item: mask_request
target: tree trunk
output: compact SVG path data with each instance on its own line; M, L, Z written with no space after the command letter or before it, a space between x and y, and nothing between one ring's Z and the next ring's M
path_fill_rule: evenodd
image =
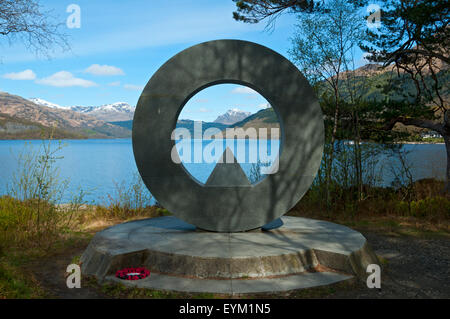
M446 175L445 188L445 192L450 193L450 135L444 134L446 135L443 135L445 143L447 156L447 162Z
M330 206L330 187L332 168L333 163L334 159L334 144L336 140L336 136L338 123L339 113L339 107L338 94L336 88L335 91L335 107L334 122L333 129L331 137L330 153L329 162L327 169L326 184L326 195L327 211L329 210Z

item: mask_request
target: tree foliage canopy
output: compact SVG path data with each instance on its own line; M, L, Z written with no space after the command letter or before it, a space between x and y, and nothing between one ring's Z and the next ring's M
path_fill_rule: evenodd
M290 12L312 12L318 8L320 4L313 0L232 0L235 2L237 9L233 14L233 18L238 21L249 23L256 23L269 18L269 23L274 21L279 15L287 11Z
M449 56L450 34L450 30L448 25L450 17L450 7L447 0L418 0L414 1L406 0L384 0L381 12L381 17L382 21L380 29L367 32L369 45L364 46L365 50L373 54L373 60L382 62L386 64L394 63L408 63L417 56L432 57L443 61L448 64L450 61Z
M233 18L238 21L249 23L257 23L266 20L270 26L280 14L287 13L305 13L322 12L327 10L326 7L327 0L233 0L236 5L236 11L233 12ZM368 0L346 0L350 3L357 7L365 4Z

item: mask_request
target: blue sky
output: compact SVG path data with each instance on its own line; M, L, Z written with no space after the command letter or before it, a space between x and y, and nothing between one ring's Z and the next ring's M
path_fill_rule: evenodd
M41 2L64 22L70 14L65 9L71 4L77 4L81 9L81 28L65 29L70 38L71 52L54 52L52 59L37 57L18 43L11 46L5 41L0 41L0 90L27 98L38 97L60 105L99 105L122 101L135 105L143 87L155 71L167 60L181 50L201 42L217 39L239 39L251 41L264 45L288 57L287 52L290 46L290 39L293 35L295 16L287 14L282 16L277 20L275 29L270 32L264 31L265 23L252 25L234 21L231 17L235 7L231 0L178 0L162 1L158 0L124 1L89 0L47 0ZM195 95L189 105L189 118L210 120L232 107L254 112L264 101L262 97L258 98L251 94L231 94L235 87L223 84L222 89L211 89L208 97L199 98ZM193 104L196 99L202 101L197 106ZM230 100L219 99L226 94ZM204 112L211 108L213 112ZM254 104L249 106L251 99Z
M269 103L262 95L248 87L234 84L221 84L217 85L211 86L199 92L195 95L187 102L179 116L179 119L185 119L200 120L210 122L214 121L218 115L225 113L228 109L237 109L242 111L254 113L262 109L269 107Z

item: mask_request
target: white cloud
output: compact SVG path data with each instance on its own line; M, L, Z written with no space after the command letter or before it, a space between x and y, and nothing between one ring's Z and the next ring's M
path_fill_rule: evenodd
M85 69L84 71L85 73L89 73L95 75L104 76L123 75L125 74L123 70L117 67L113 66L106 65L92 64L92 65Z
M241 87L237 87L231 91L231 93L236 94L258 94L258 92L248 87L244 86L239 86Z
M199 107L198 112L205 113L209 112L212 110L204 108L200 108Z
M259 105L258 104L257 108L260 109L270 108L272 106L268 103L263 103Z
M112 82L107 85L109 86L120 86L121 82L119 81L114 81L116 82Z
M144 89L144 86L137 85L131 84L125 84L124 87L125 89L130 90L140 91Z
M194 101L197 103L205 103L209 102L209 99L201 98L199 98Z
M53 86L58 87L72 87L74 86L87 87L98 86L95 82L79 78L74 77L73 74L67 71L60 71L48 77L36 80L36 83L40 84Z
M12 80L33 80L36 78L36 74L30 69L28 69L23 71L15 73L8 73L3 75L3 79L4 78Z

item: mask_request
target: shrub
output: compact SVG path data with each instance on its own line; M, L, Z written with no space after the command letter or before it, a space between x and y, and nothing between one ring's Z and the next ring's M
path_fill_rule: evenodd
M47 249L51 247L57 237L69 227L72 220L72 215L77 212L83 202L83 191L76 195L70 204L61 209L61 201L70 181L59 178L59 169L55 163L63 157L57 155L63 147L62 143L51 140L43 140L37 149L30 144L26 143L24 148L17 157L17 168L13 175L12 182L8 187L8 196L0 197L0 226L2 239L9 245L25 245Z

